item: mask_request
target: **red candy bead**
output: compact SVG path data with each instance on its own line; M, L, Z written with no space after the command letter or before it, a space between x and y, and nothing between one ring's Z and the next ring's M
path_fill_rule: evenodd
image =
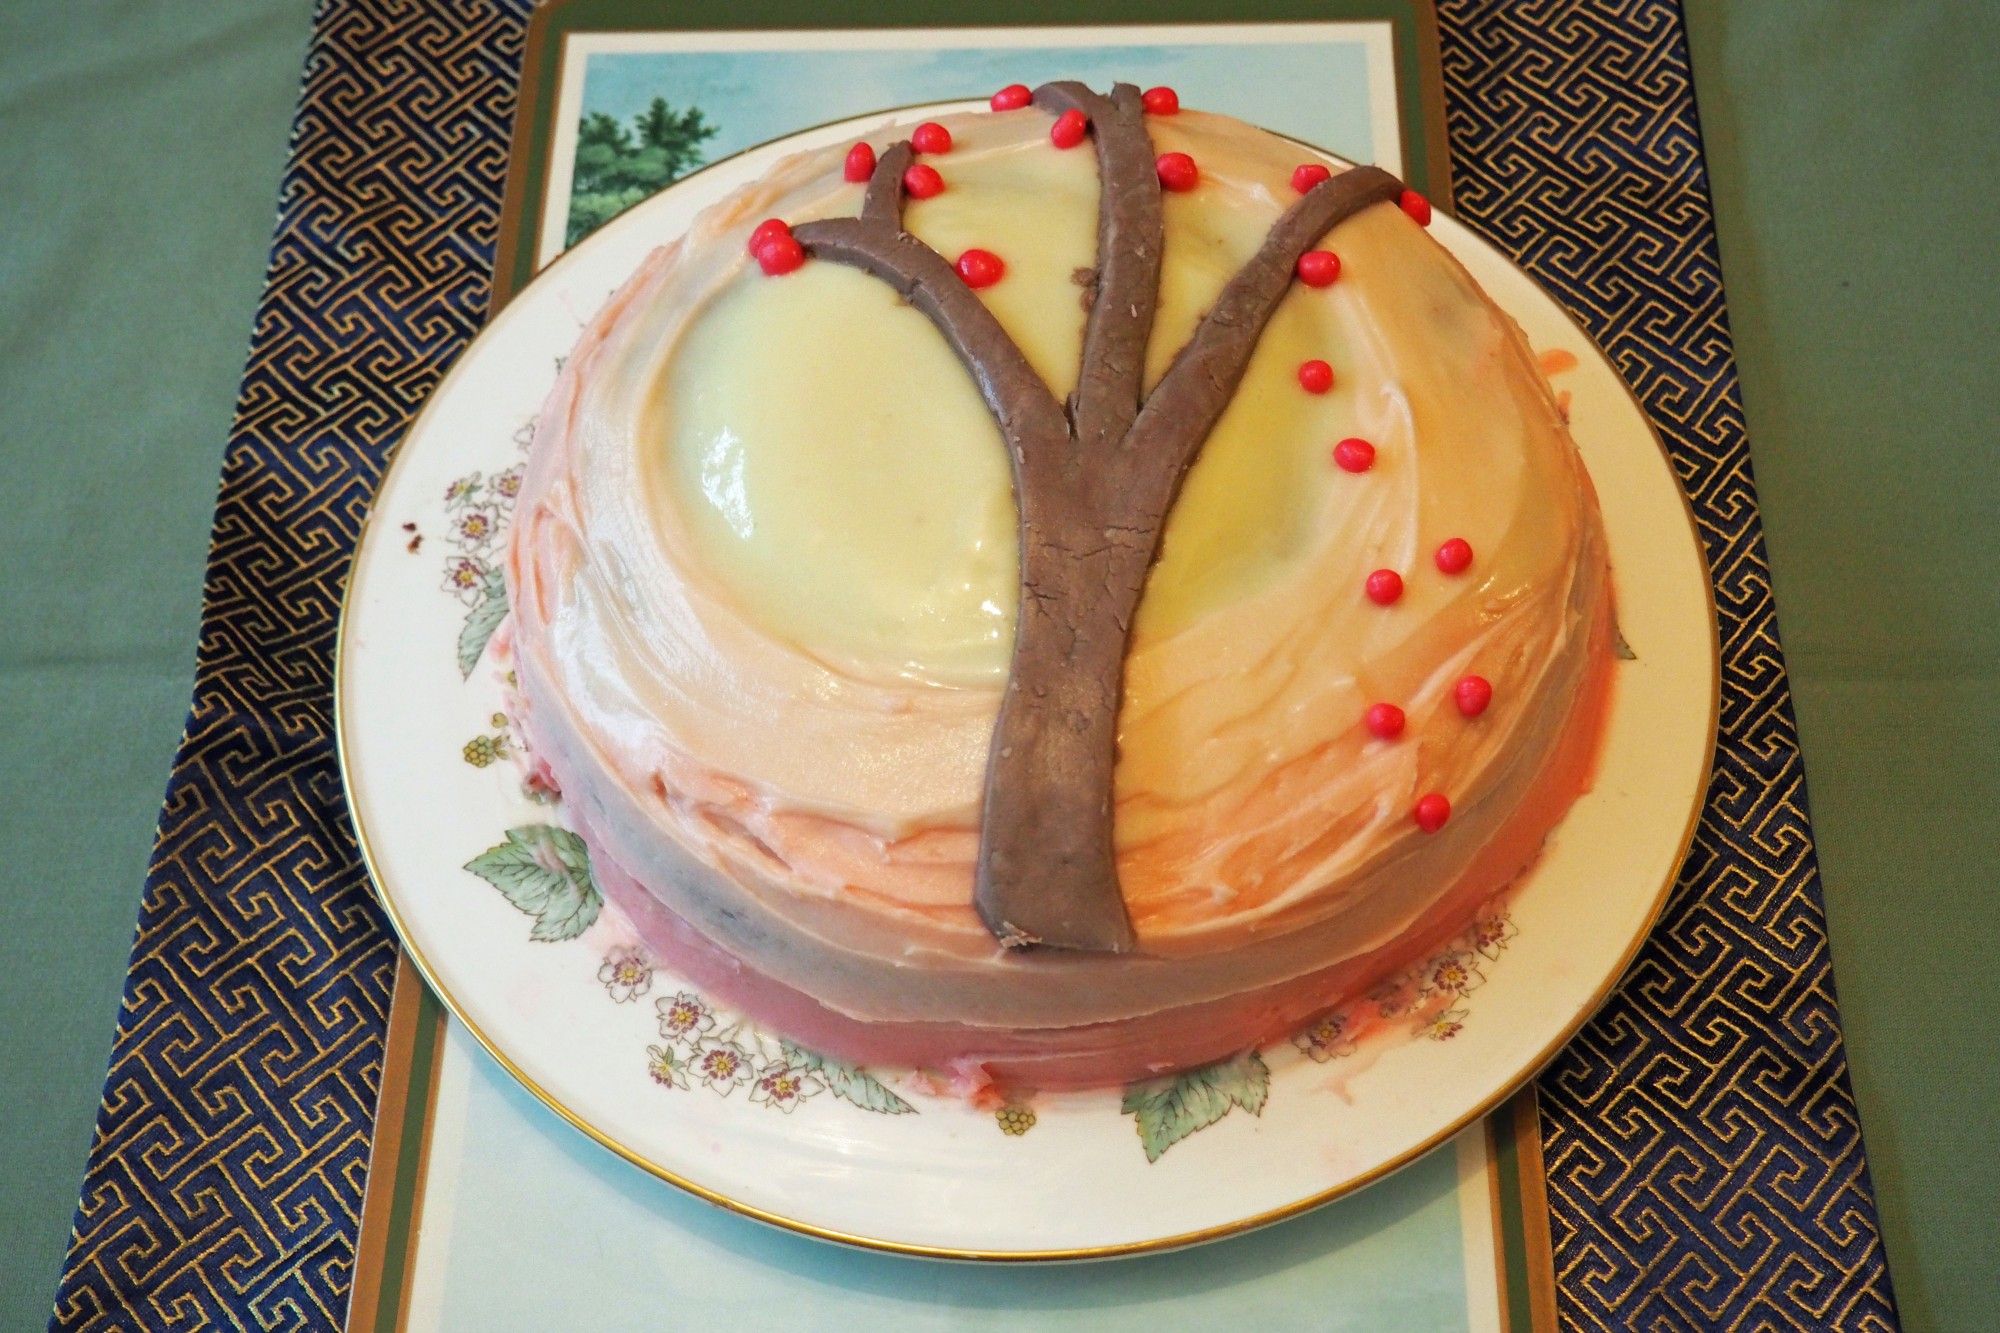
M937 122L924 122L915 128L909 141L916 152L935 155L949 152L952 146L952 137L948 129Z
M1332 173L1328 167L1320 164L1303 164L1295 169L1291 177L1291 184L1295 191L1301 194L1306 193L1319 184L1331 178Z
M771 237L756 252L757 260L765 275L778 276L792 272L804 263L806 256L800 244L789 233Z
M1174 192L1184 192L1192 190L1199 182L1199 172L1196 162L1190 155L1183 152L1169 152L1159 156L1156 161L1156 169L1161 185L1167 190Z
M910 197L920 200L931 198L942 192L945 187L943 179L934 168L922 163L913 165L906 170L903 179L904 189Z
M1398 204L1401 210L1420 225L1428 227L1432 216L1432 208L1430 203L1424 196L1413 190L1405 189L1399 197Z
M1315 394L1324 394L1333 387L1335 380L1334 372L1329 363L1323 360L1314 359L1302 362L1298 370L1298 378L1301 385L1307 392Z
M746 248L753 257L770 240L780 237L789 237L791 233L789 225L781 219L771 218L759 223L750 235Z
M1331 251L1315 250L1302 254L1297 263L1296 269L1299 279L1311 287L1327 287L1338 279L1341 267L1339 257Z
M1158 116L1170 116L1178 113L1180 105L1177 93L1171 87L1160 86L1145 90L1141 98L1143 109L1148 114Z
M844 165L844 179L851 183L860 183L868 181L875 170L877 158L874 150L869 144L862 142L854 145L847 154Z
M1404 591L1404 581L1397 572L1387 569L1379 569L1369 574L1365 583L1366 593L1369 599L1379 605L1388 606L1399 600Z
M1334 460L1341 469L1350 473L1363 473L1371 468L1376 456L1375 447L1367 441L1359 438L1346 438L1337 443L1333 451Z
M1451 808L1449 800L1441 793L1432 792L1421 797L1414 805L1412 815L1418 826L1428 833L1434 833L1440 830L1450 818Z
M956 263L956 270L967 286L976 289L988 287L998 282L1005 275L1006 265L998 256L987 250L975 248L962 253Z
M1386 740L1399 736L1405 730L1406 720L1404 711L1395 705L1384 702L1371 705L1364 715L1365 726L1374 737Z
M1480 716L1490 704L1493 694L1493 687L1485 678L1477 675L1468 675L1456 683L1453 694L1456 705L1461 714L1468 718Z
M1088 120L1080 110L1072 108L1063 112L1054 122L1050 131L1051 142L1059 149L1071 149L1082 142L1088 130Z
M1031 90L1024 84L1012 84L1001 89L992 95L989 105L996 112L1020 109L1029 105L1032 99Z
M1464 538L1452 538L1441 544L1437 549L1434 557L1437 568L1448 575L1454 575L1462 572L1470 566L1473 560L1473 548Z

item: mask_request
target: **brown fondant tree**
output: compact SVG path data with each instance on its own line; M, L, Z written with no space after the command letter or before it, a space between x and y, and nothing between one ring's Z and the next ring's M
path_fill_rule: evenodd
M974 899L985 923L1004 944L1118 952L1133 948L1134 937L1117 878L1111 829L1116 730L1130 630L1166 517L1188 468L1232 397L1264 327L1292 281L1299 258L1337 222L1366 205L1399 198L1402 183L1375 168L1354 168L1311 187L1277 222L1258 252L1232 277L1150 393L1144 390L1145 359L1158 296L1163 238L1161 188L1138 89L1122 84L1104 97L1077 83L1058 81L1035 91L1035 105L1056 115L1074 108L1090 122L1101 179L1096 264L1076 391L1059 403L1011 338L943 256L901 228L905 176L913 150L900 142L879 157L858 218L802 223L793 234L807 254L864 270L888 283L935 325L973 375L1009 449L1019 521L1019 611L1010 672L990 746Z

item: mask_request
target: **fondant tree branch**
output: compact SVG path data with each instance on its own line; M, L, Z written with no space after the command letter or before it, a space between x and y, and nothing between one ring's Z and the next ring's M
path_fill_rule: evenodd
M912 162L914 154L909 142L900 142L885 151L870 178L865 191L860 217L864 222L887 227L900 232L904 197L904 175Z
M1277 222L1257 254L1233 277L1149 394L1143 378L1162 271L1163 215L1159 178L1137 88L1121 84L1107 97L1066 81L1044 85L1033 98L1044 111L1081 113L1092 127L1101 177L1096 273L1075 394L1060 405L1013 340L947 260L901 227L909 143L884 151L870 178L859 218L802 223L793 234L806 253L861 269L885 281L935 325L973 375L1008 447L1019 516L1020 607L1009 675L988 753L974 904L1002 944L1122 952L1136 944L1117 878L1112 826L1117 720L1132 622L1169 512L1188 468L1226 407L1303 253L1338 222L1371 203L1397 200L1402 184L1374 168L1355 168L1314 186Z
M1232 277L1147 398L1124 444L1123 453L1142 451L1148 456L1131 480L1146 492L1128 497L1134 516L1149 516L1157 534L1188 467L1231 400L1266 325L1290 287L1300 258L1336 224L1371 204L1397 201L1404 187L1397 178L1377 168L1362 165L1332 177L1309 190L1276 222L1257 253Z
M1161 192L1138 89L1119 84L1108 99L1075 82L1046 84L1035 93L1035 105L1054 113L1077 109L1092 123L1099 158L1101 183L1093 297L1087 319L1077 386L1069 407L1078 445L1098 453L1122 441L1139 411L1148 347L1157 304L1164 228Z

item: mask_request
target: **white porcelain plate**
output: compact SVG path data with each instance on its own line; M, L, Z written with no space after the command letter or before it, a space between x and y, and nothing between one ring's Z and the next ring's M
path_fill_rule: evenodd
M1170 1084L980 1108L925 1093L907 1071L855 1071L824 1062L715 1009L638 950L626 923L598 903L582 845L560 827L561 809L525 792L505 711L504 666L484 642L505 611L496 564L534 417L579 329L650 247L680 233L698 210L798 148L851 139L881 123L871 116L771 144L703 170L621 217L561 259L505 308L446 377L397 453L362 539L345 607L337 686L342 758L355 824L384 902L410 953L457 1018L516 1076L581 1130L659 1176L732 1208L822 1237L906 1251L978 1258L1086 1257L1162 1247L1237 1232L1341 1195L1411 1160L1500 1102L1546 1061L1609 993L1652 923L1683 856L1706 783L1717 697L1714 621L1704 561L1674 472L1620 377L1551 299L1483 242L1440 215L1432 231L1523 326L1563 393L1609 529L1622 631L1634 657L1619 664L1607 746L1594 789L1574 807L1522 890L1445 952L1311 1033ZM1354 1043L1353 1032L1372 1025L1389 1035Z

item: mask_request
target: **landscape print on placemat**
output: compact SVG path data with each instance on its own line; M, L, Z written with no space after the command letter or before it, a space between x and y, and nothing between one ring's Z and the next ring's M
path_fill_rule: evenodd
M653 49L593 50L587 55L579 107L563 109L571 133L569 154L558 148L555 165L570 164L569 178L550 182L564 219L562 247L574 245L610 219L693 170L759 145L831 121L918 103L980 97L1010 83L1072 78L1105 88L1118 81L1172 84L1188 106L1221 111L1308 141L1356 161L1375 161L1380 128L1371 95L1370 48L1352 31L1323 28L1299 41L1068 47L1062 45L773 49L727 51L658 49L680 35L652 34L632 39ZM1260 71L1256 81L1240 77L1247 61ZM981 33L953 39L976 44Z
M579 121L564 244L571 247L592 231L705 162L704 146L717 135L717 126L708 121L699 107L676 108L658 96L625 123L603 111L586 112Z

